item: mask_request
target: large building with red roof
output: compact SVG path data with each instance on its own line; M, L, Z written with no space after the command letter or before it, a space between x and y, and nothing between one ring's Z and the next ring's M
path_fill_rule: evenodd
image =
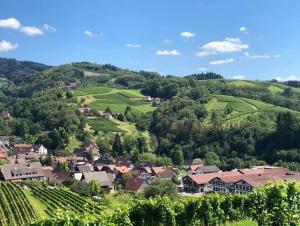
M300 173L291 171L287 169L279 167L258 167L256 168L235 170L228 172L209 173L205 174L200 174L188 175L182 179L183 183L183 188L185 192L193 193L212 192L224 192L243 193L247 193L251 191L259 185L263 185L271 181L290 181L295 180L300 181Z

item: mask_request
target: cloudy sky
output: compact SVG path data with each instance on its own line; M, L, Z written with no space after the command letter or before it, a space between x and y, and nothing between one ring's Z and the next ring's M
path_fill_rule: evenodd
M10 57L22 60L32 60L52 65L56 65L76 61L88 61L102 64L107 63L130 69L155 71L165 74L183 75L208 71L220 73L227 78L266 79L277 78L283 80L300 78L300 0L253 0L249 1L227 0L154 0L150 1L132 0L75 0L56 0L39 2L31 0L22 1L10 0L1 0L0 15L0 57Z

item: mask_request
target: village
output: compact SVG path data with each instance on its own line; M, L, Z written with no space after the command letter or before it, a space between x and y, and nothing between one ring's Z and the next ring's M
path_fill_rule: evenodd
M258 186L263 185L271 181L300 181L300 173L292 171L282 167L264 166L259 166L246 169L236 169L229 171L221 171L216 165L204 166L202 159L195 159L190 161L186 161L183 166L179 167L165 166L157 166L144 161L133 164L131 160L123 158L116 158L106 155L101 155L101 151L97 145L90 141L85 142L83 146L77 148L72 155L61 157L48 155L48 150L43 145L35 144L16 144L10 149L7 148L9 141L1 136L0 141L0 159L6 161L6 164L0 166L0 180L15 183L21 183L25 181L42 181L58 185L67 183L74 180L84 183L88 183L93 180L98 182L102 188L107 193L112 193L121 189L127 192L140 192L151 185L151 183L157 179L172 181L177 185L178 193L182 195L199 195L209 192L215 192L248 193ZM126 183L120 186L125 176L127 178ZM45 162L50 159L51 164Z

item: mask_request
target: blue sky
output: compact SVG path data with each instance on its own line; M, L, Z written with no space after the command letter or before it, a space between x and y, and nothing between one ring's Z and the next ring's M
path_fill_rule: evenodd
M227 78L265 79L279 78L283 80L300 78L300 1L296 0L191 0L187 1L181 0L85 0L69 0L33 1L1 0L0 15L0 57L10 57L22 60L31 60L52 65L57 65L77 61L89 61L101 64L110 63L125 68L136 70L153 70L163 74L184 75L208 70L222 74Z

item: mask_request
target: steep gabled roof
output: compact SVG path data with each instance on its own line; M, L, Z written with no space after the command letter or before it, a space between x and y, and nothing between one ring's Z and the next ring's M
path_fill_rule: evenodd
M102 186L112 186L114 179L113 175L109 173L103 172L105 171L102 171L98 172L84 172L83 175L83 179L88 183L93 180L96 180Z
M132 177L134 178L130 178L126 184L124 190L136 192L137 191L141 188L144 182L144 180L140 178L138 178Z

